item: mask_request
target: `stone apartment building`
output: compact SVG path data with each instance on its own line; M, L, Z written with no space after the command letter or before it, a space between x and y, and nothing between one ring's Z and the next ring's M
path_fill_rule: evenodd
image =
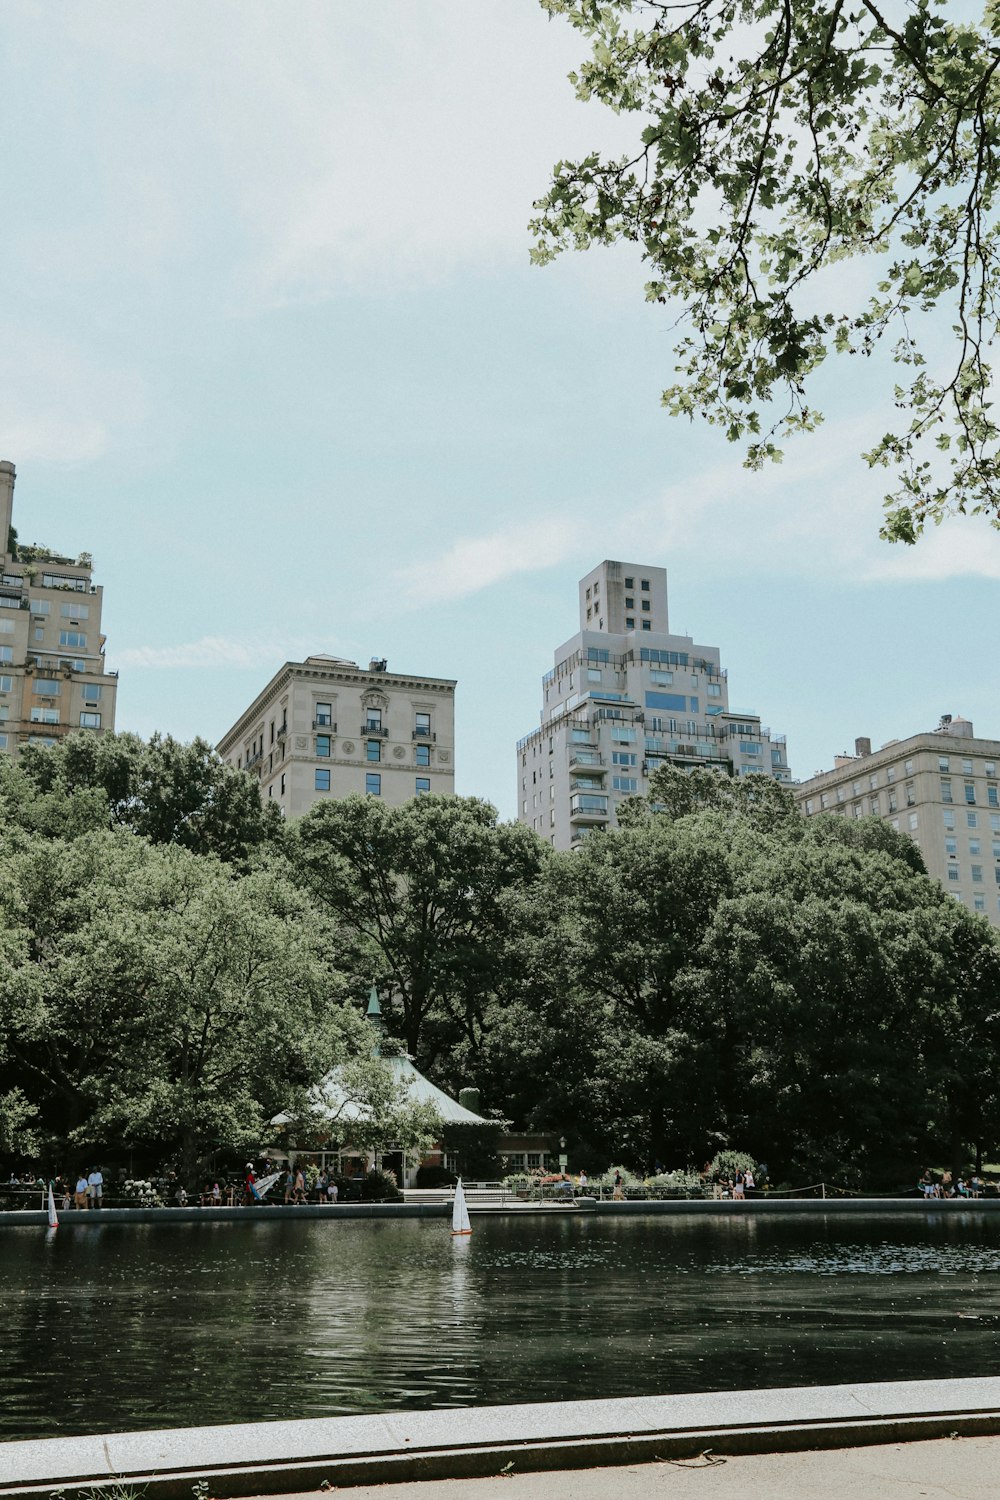
M0 460L0 542L3 548L0 581L0 752L15 758L25 744L53 745L69 731L83 729L100 733L114 729L118 674L106 671L102 627L103 589L92 581L92 561L88 553L68 558L39 545L13 544L13 497L16 473L13 463Z
M395 807L422 793L454 793L454 680L390 672L384 659L372 659L366 669L336 656L314 654L299 662L286 662L217 744L221 757L259 780L262 800L274 799L285 817L298 817L320 800L356 794L378 796Z
M718 649L669 632L667 570L652 565L604 560L579 583L580 630L555 652L555 668L544 677L541 724L517 745L518 818L560 849L576 848L594 829L616 826L616 807L623 798L646 793L650 774L665 763L684 769L704 767L737 776L759 771L790 784L785 738L762 726L759 715L730 708L728 679Z
M851 817L878 816L912 838L920 849L929 874L956 898L1000 927L1000 740L976 739L972 722L946 714L936 730L888 742L875 750L867 737L855 740L855 754L836 756L833 770L818 774L793 789L801 810L807 818L829 812Z

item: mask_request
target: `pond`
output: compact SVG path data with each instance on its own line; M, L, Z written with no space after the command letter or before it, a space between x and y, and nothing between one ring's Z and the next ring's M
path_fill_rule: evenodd
M419 1408L877 1380L996 1374L1000 1312L1000 1216L970 1212L889 1216L600 1217L588 1215L476 1218L470 1241L452 1241L443 1220L281 1221L243 1225L197 1223L8 1230L0 1236L0 1439Z

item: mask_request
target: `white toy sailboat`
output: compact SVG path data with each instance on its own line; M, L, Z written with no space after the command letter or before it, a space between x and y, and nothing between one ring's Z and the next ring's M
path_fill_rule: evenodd
M456 1185L453 1205L452 1226L451 1235L470 1235L472 1231L468 1210L461 1178L459 1178Z
M47 1214L48 1228L53 1229L58 1228L59 1222L56 1210L52 1185L50 1181L48 1189Z

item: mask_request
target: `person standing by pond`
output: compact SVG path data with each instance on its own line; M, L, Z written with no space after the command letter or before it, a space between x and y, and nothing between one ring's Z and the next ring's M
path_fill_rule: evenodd
M75 1192L75 1207L78 1209L86 1209L88 1205L88 1180L86 1176L81 1173L77 1177Z
M91 1201L90 1206L97 1209L102 1208L103 1192L103 1175L99 1167L95 1166L88 1176L88 1195Z

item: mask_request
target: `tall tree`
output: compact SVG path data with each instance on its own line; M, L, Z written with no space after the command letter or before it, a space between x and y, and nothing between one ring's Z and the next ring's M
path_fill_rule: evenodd
M950 512L984 513L1000 525L1000 431L992 407L988 347L996 332L1000 266L997 218L1000 11L991 0L978 26L941 0L539 0L550 15L563 17L587 39L591 54L571 78L578 96L636 116L635 149L618 159L596 153L557 164L548 193L537 204L535 261L543 264L562 250L626 240L637 245L649 268L646 296L680 314L685 331L675 345L677 379L662 395L669 411L720 425L732 441L746 441L749 468L779 457L782 438L815 428L822 416L806 395L810 379L831 352L868 356L885 340L900 371L893 399L904 420L864 455L869 464L893 470L882 535L909 543ZM870 263L845 296L833 297L822 273L846 259ZM936 349L950 327L954 344L947 360Z
M325 955L329 939L303 892L264 868L237 880L219 861L180 849L156 847L122 829L82 835L69 842L16 833L4 847L0 924L10 936L0 947L0 1093L6 1076L25 1090L49 1135L82 1145L119 1141L179 1151L188 1172L206 1149L256 1142L268 1117L304 1093L305 1087L368 1042L357 1017L335 1001L339 978Z
M390 1030L396 1031L424 1069L442 1057L475 1052L481 1040L485 1014L503 971L505 945L512 929L511 891L531 886L551 851L531 831L519 824L498 824L495 808L477 798L425 795L394 809L377 799L355 797L319 804L290 832L290 856L300 878L337 925L342 959L351 966L358 985L374 980L385 997L383 1008Z

